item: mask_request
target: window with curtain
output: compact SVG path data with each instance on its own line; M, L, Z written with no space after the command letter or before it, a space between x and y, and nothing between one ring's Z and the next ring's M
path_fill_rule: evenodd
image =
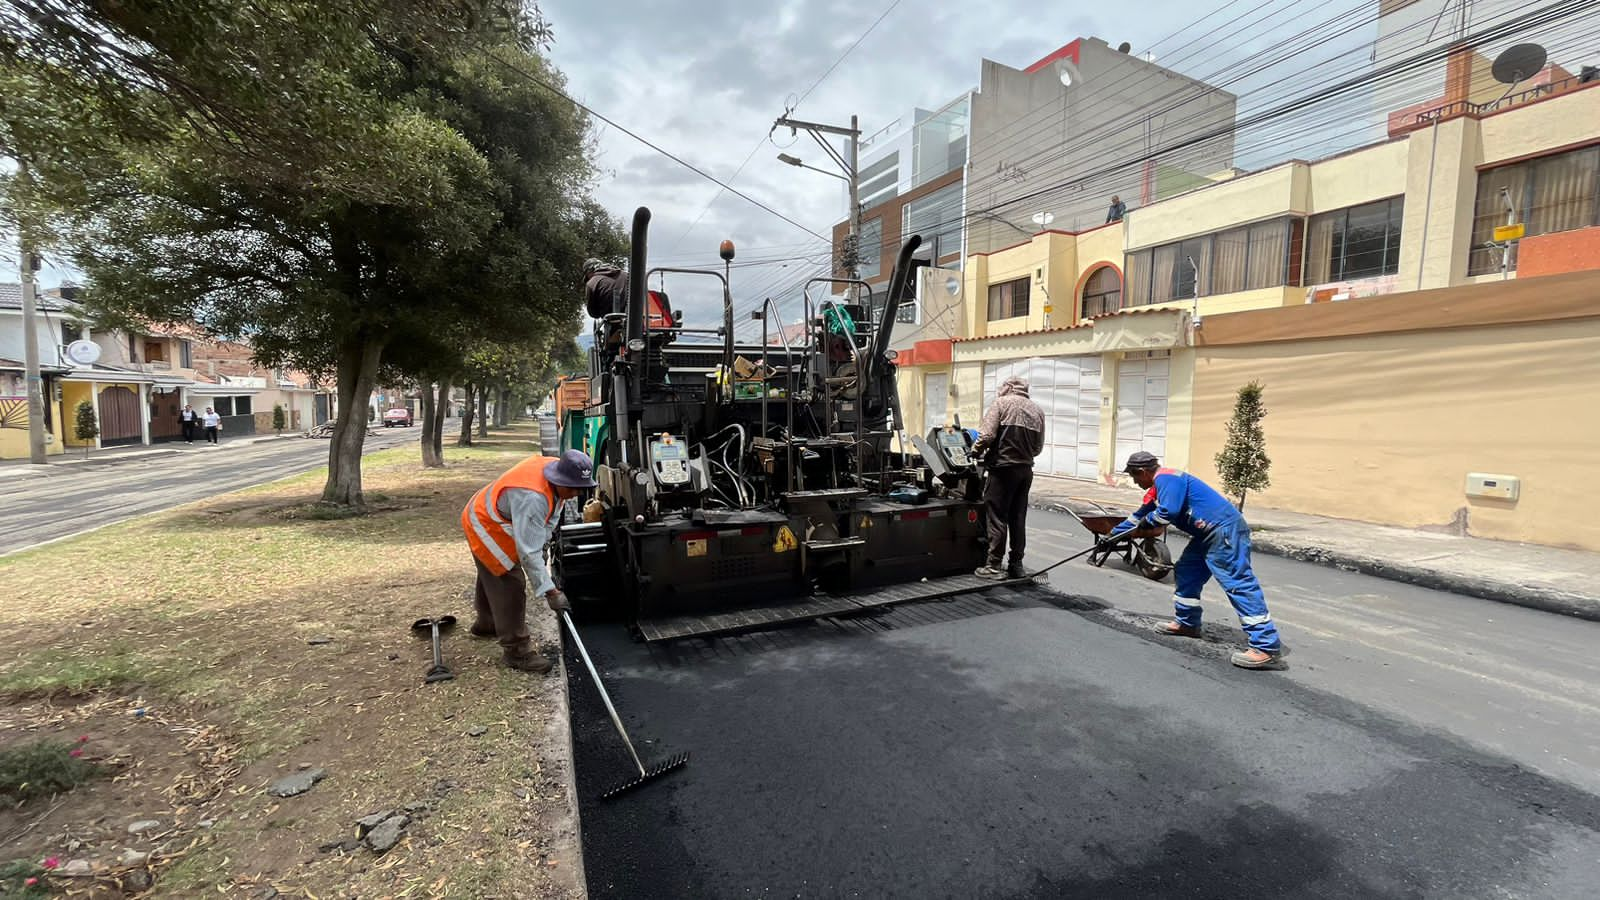
M1507 224L1524 223L1526 237L1600 225L1600 146L1593 146L1486 170L1479 173L1467 274L1476 275L1500 272L1505 249L1493 243L1493 228ZM1510 246L1508 268L1516 269L1517 244Z
M989 286L988 307L988 320L993 321L1029 315L1030 280L1027 276L1018 279Z
M1081 305L1081 318L1085 319L1117 311L1121 307L1122 287L1122 280L1113 266L1105 265L1094 271L1086 281L1083 290Z
M1403 198L1397 197L1313 216L1310 222L1310 243L1307 257L1310 284L1320 284L1392 274L1398 272L1400 240L1403 215Z
M1126 282L1122 305L1127 307L1175 301L1299 283L1299 254L1303 241L1303 219L1280 218L1127 253L1125 259Z
M1146 305L1151 302L1152 266L1152 250L1146 249L1125 254L1125 280L1124 303L1128 307Z
M1213 259L1211 275L1211 294L1223 294L1245 290L1249 235L1249 227L1230 230L1216 234L1213 246Z
M1248 291L1279 286L1288 283L1291 220L1275 220L1256 224L1249 227L1245 286Z

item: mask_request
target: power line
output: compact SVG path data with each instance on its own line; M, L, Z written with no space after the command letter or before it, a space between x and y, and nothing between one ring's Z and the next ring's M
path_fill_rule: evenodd
M642 144L755 206L791 225L821 240L827 240L822 235L726 183L572 97L564 91L545 80L503 59L496 54L490 52L489 57L511 71L556 94L590 115L608 124Z

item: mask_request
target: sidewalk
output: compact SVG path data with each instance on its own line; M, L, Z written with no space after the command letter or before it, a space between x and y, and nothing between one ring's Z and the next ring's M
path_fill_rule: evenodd
M1600 553L1441 534L1246 505L1246 516L1252 526L1254 547L1262 552L1450 592L1600 621ZM1058 512L1070 501L1082 507L1092 500L1123 511L1138 507L1142 494L1136 489L1039 475L1032 486L1032 506Z
M43 466L38 466L25 459L0 460L0 479L55 474L71 470L74 466L117 463L137 459L191 452L211 452L279 440L277 433L224 439L218 445L209 445L200 440L191 445L176 441L150 445L138 445L92 450L86 454L81 450L69 450L61 454L48 456L49 462ZM300 432L284 432L282 439L299 438Z

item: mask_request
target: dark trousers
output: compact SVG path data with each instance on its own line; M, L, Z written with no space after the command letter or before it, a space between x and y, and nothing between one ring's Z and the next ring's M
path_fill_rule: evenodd
M492 625L498 642L507 656L524 656L532 652L531 635L526 622L527 597L525 576L519 565L515 566L503 575L495 575L474 556L477 573L475 592L476 630L486 631L485 625Z
M1011 569L1021 567L1026 543L1025 528L1029 494L1033 478L1032 466L1010 466L992 469L986 482L984 498L987 510L987 524L988 540L987 560L989 567L1000 568L1005 552L1009 533Z
M205 437L208 442L213 443L218 443L218 427L214 426L207 426L205 429Z
M191 420L181 422L182 434L184 441L192 443L195 435L195 422Z

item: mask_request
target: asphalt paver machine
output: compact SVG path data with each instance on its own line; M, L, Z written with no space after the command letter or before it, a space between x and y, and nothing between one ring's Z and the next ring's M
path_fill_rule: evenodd
M971 575L984 559L983 477L965 430L941 426L909 438L903 433L890 340L899 301L910 294L918 237L902 246L884 296L862 283L819 278L806 286L803 325L784 329L769 299L760 312L764 333L760 344L737 344L732 293L725 270L650 269L647 257L649 211L641 207L634 215L625 309L596 318L591 363L592 400L565 443L585 448L595 459L598 488L583 521L566 521L558 530L553 561L568 594L585 611L603 608L630 621L647 642L731 633L987 589L998 583ZM649 278L660 273L720 280L723 314L719 328L687 328L664 293L648 291ZM854 288L857 299L812 298L836 285Z

